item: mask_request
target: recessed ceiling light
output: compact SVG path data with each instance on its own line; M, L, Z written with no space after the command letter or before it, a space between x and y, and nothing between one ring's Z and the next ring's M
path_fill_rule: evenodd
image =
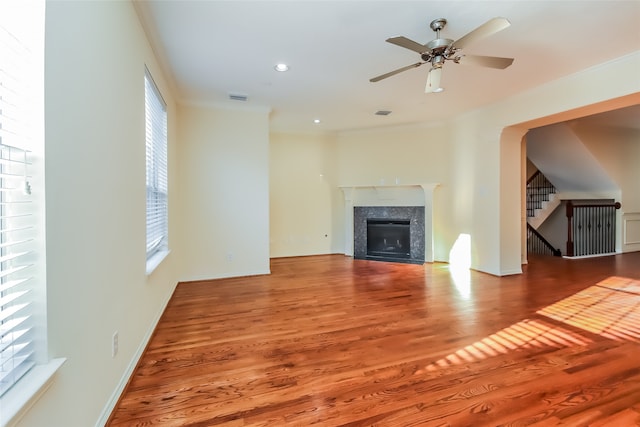
M312 121L316 124L319 124L321 122L320 119L315 119Z
M289 66L287 64L281 63L279 63L275 65L274 69L279 72L284 72L289 70Z

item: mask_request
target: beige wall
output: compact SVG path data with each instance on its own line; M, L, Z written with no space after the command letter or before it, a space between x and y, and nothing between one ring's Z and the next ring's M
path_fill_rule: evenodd
M471 122L476 128L476 134L495 133L496 137L487 145L485 153L490 152L492 146L504 151L501 156L479 156L477 161L483 161L485 169L498 171L500 187L510 188L509 181L520 181L520 169L508 166L520 162L520 152L507 144L521 144L521 137L518 132L502 136L499 130L513 126L522 130L581 116L590 112L598 112L600 106L611 109L629 105L634 101L626 96L640 93L640 80L636 77L640 67L640 52L632 54L536 88L479 110ZM520 270L521 231L522 223L511 219L521 215L521 192L512 191L493 194L489 189L488 198L473 205L474 215L484 217L487 221L475 223L472 234L478 236L474 250L479 261L474 268L494 274L508 274ZM479 180L491 186L491 177L478 176ZM469 147L480 143L477 137L468 140ZM500 247L495 251L495 236L500 236ZM495 253L487 259L481 259L485 253ZM610 102L619 98L621 103Z
M46 216L48 348L51 357L68 359L54 378L51 387L23 418L20 426L43 427L91 426L96 424L125 383L136 357L141 351L177 281L176 254L171 253L151 276L145 276L145 170L144 71L147 64L168 105L170 193L170 248L175 249L177 219L173 198L176 194L176 116L174 102L162 72L155 60L130 2L79 2L51 1L46 3L45 90ZM119 352L114 359L111 354L112 333L119 331Z
M448 252L456 237L447 236L445 221L449 204L448 195L451 170L447 165L449 161L448 128L442 125L420 125L384 128L339 133L334 136L286 134L280 133L271 135L271 178L270 189L271 211L271 242L272 256L288 256L345 252L345 196L339 186L375 186L380 185L395 186L429 184L439 184L434 194L434 251L436 260L448 260ZM332 230L328 237L324 237L325 230ZM424 203L424 195L419 198Z
M271 223L274 255L333 252L344 246L342 198L338 185L367 185L384 183L439 183L434 194L435 260L446 260L452 244L460 233L471 234L473 267L494 274L508 274L520 269L520 237L521 193L514 190L510 180L520 181L520 150L505 144L520 143L518 132L502 132L507 127L640 91L640 54L631 55L465 115L446 125L412 126L343 133L333 138L274 135L269 148L268 112L188 106L177 108L130 2L99 1L85 2L49 1L46 14L46 159L48 336L51 357L67 357L50 388L22 420L21 426L90 426L103 421L123 385L178 280L266 273L269 267L269 228ZM145 276L144 65L149 67L168 104L169 121L170 227L171 254L150 277ZM303 246L290 244L280 215L291 215L291 206L302 202L313 206L314 223L305 228L294 222L295 235L309 238ZM293 157L286 149L294 149L308 161L308 169L289 164ZM117 330L120 336L120 354L111 358L111 336ZM295 180L309 185L315 191L299 192L291 185ZM273 178L271 214L278 217L270 221L269 180ZM325 176L313 185L321 169ZM269 173L269 162L279 168ZM333 234L323 237L328 226Z
M296 256L332 253L336 238L341 239L342 235L334 235L333 215L334 203L333 198L337 189L335 178L335 158L333 150L333 138L320 135L292 134L273 133L270 137L270 244L272 257Z
M47 2L46 23L46 176L47 194L48 316L50 356L68 358L49 389L21 421L20 426L88 426L104 422L178 280L269 273L268 111L240 111L201 107L176 107L170 90L148 44L131 2ZM151 276L145 276L145 194L144 73L147 65L168 104L170 200L170 254ZM111 341L113 332L119 332L119 354L111 358Z
M623 252L640 250L640 169L639 165L640 153L640 131L634 129L614 128L606 126L586 126L573 126L573 130L587 148L598 160L600 164L619 187L620 197L616 198L622 205L618 213L617 225L619 238L617 242L618 249Z
M447 217L451 202L451 185L452 175L451 162L450 129L444 124L432 124L430 125L414 125L344 132L337 135L335 152L337 157L336 181L342 186L412 185L431 184L438 184L433 193L433 222L434 260L446 262L454 237L448 233ZM342 199L341 208L333 213L344 221L344 195L340 193Z
M180 214L179 236L180 240L181 280L194 280L269 273L269 157L268 110L235 110L198 106L181 106L179 117L179 157L178 199Z
M450 148L447 143L449 139L448 128L443 124L389 127L339 133L336 139L336 153L338 161L337 178L340 185L389 185L447 181Z
M440 183L434 193L434 260L449 261L449 252L460 234L469 234L471 243L471 268L497 275L517 274L521 272L523 244L525 222L523 218L522 139L528 129L596 112L628 105L633 101L629 96L640 92L640 83L635 75L640 66L640 52L556 81L500 102L460 116L445 124L400 126L338 133L332 150L336 159L335 180L340 185L348 186ZM338 225L344 216L344 200L332 208L333 223ZM272 199L274 212L287 210L287 201ZM610 76L617 79L604 86ZM272 190L278 192L278 185L273 182ZM272 151L272 161L280 155ZM291 247L287 254L295 253L295 248ZM339 196L333 196L332 201L339 200Z
M620 190L622 196L620 201L623 206L623 211L640 213L640 135L640 131L632 129L615 128L604 126L572 126L573 130L584 145L598 161L600 165L615 182Z

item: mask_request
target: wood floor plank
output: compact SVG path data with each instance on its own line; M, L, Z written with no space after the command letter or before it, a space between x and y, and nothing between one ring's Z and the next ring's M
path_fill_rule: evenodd
M357 260L339 255L272 259L271 275L183 283L179 284L107 425L112 426L343 426L464 426L639 425L640 405L640 303L640 252L585 260L532 257L523 274L500 278L472 271L463 283L443 264L414 265Z

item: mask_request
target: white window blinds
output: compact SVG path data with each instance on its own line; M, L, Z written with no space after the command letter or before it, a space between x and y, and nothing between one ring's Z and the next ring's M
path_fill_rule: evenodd
M32 75L28 71L30 54L20 40L0 23L0 397L34 365L34 355L32 309L33 296L31 290L33 286L34 244L34 204L30 198L29 152L24 149L29 143L29 108L31 90L27 76Z
M166 106L147 69L145 76L145 105L146 127L146 247L147 261L158 252L167 250L168 244L168 188L167 165L167 121Z

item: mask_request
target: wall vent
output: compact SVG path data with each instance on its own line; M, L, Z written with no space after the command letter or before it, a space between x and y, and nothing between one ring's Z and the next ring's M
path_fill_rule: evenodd
M247 101L248 97L247 95L230 93L229 95L229 99L237 101Z
M376 111L375 115L386 116L390 114L391 114L392 111L388 110L378 110L380 111Z

